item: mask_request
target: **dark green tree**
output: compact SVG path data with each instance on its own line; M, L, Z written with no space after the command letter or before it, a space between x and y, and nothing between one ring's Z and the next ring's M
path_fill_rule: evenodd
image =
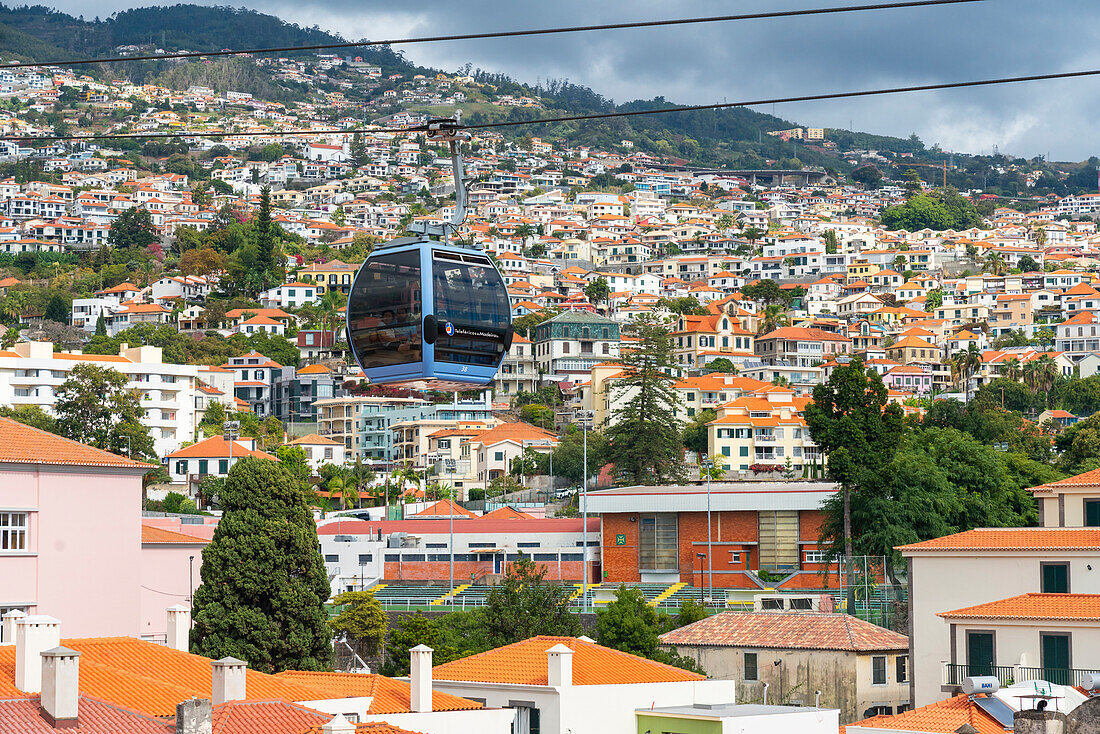
M0 406L0 417L6 417L24 424L47 432L60 434L57 425L57 419L36 405L21 405L13 407Z
M706 673L690 658L678 655L674 650L660 649L659 634L679 626L679 620L657 612L647 601L639 588L622 585L616 592L616 600L597 612L597 641L600 645L700 673ZM696 610L688 609L686 618L691 616L695 622Z
M700 454L708 453L708 433L707 424L717 418L717 413L712 409L704 409L685 426L683 434L683 442L685 447Z
M149 211L140 207L136 207L123 210L111 224L108 241L114 246L122 249L145 248L157 241L156 229Z
M730 374L735 374L739 371L736 365L727 358L721 357L706 363L705 367L712 372Z
M1042 270L1041 266L1034 260L1031 255L1024 255L1018 262L1018 267L1020 271L1025 273L1032 272L1038 272Z
M64 297L59 292L52 295L47 303L44 313L44 318L53 321L60 323L67 323L70 310L70 308Z
M259 253L259 265L269 276L275 265L275 236L271 216L270 187L264 186L261 190L261 196L260 205L253 226L255 240Z
M546 569L534 563L529 557L522 555L517 560L510 563L504 581L491 589L488 595L483 620L484 630L494 646L509 644L539 635L574 636L580 634L581 628L578 619L568 608L572 590L563 585L545 580Z
M386 658L382 668L383 675L394 677L408 675L410 671L410 650L414 647L423 644L433 649L433 663L437 665L452 661L461 656L453 645L447 644L439 624L418 611L413 614L403 615L392 625L385 644ZM474 616L478 613L465 613Z
M876 167L872 165L864 165L853 170L849 175L852 180L862 185L867 189L873 189L878 187L883 178L882 172Z
M234 464L217 495L223 515L210 544L204 549L201 570L202 584L194 595L194 625L191 636L191 652L209 657L233 656L247 661L252 669L270 673L286 670L328 670L331 654L331 634L324 605L331 591L318 546L316 527L301 484L276 462L249 456Z
M638 340L621 357L625 375L613 389L615 398L621 406L615 410L607 434L611 447L611 458L617 469L625 474L629 483L656 484L679 477L682 469L681 423L677 416L679 397L673 387L675 380L670 374L673 368L672 347L667 326L650 315L644 315L635 320L634 335Z
M872 370L865 371L862 361L857 358L835 369L827 382L815 386L811 403L806 406L804 413L812 438L828 458L829 475L841 488L842 506L826 511L829 537L835 544L840 530L847 562L848 610L854 610L853 570L851 560L853 553L853 535L851 512L853 495L860 501L860 492L872 482L883 464L892 461L904 431L903 411L897 404L887 404L887 391L879 375ZM836 512L838 508L841 516L838 524Z
M105 316L101 313L97 318L96 327L95 331L94 336L101 337L105 337L107 336Z
M764 305L780 304L785 305L790 302L789 296L780 287L776 281L769 279L763 279L754 283L741 287L741 293L743 297L760 303Z

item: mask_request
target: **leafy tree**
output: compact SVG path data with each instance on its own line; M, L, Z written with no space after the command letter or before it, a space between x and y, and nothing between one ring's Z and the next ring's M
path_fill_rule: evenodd
M328 623L335 635L342 635L360 656L373 656L382 650L386 639L388 624L388 617L372 591L348 591L338 595L332 600L336 605L344 608Z
M824 242L826 250L826 254L836 254L838 247L838 242L835 230L830 229L825 231L824 236Z
M683 442L685 447L700 454L708 453L708 433L707 424L717 418L717 413L712 409L704 409L696 417L685 426L683 434Z
M864 165L853 170L849 175L852 180L864 186L865 189L873 189L879 186L883 178L882 172L876 167L872 165Z
M490 590L484 611L484 630L495 646L510 644L538 635L575 636L581 632L579 620L569 611L569 601L572 591L563 585L545 580L546 569L536 564L524 554L509 565L504 581Z
M1090 416L1100 410L1100 375L1093 375L1086 378L1073 378L1057 383L1052 392L1052 398L1055 404L1076 415Z
M862 361L858 358L833 370L828 381L814 387L812 402L805 407L804 415L813 440L828 457L829 476L841 486L841 507L826 507L826 526L822 533L833 541L834 550L843 541L844 554L847 558L848 609L854 609L853 568L850 560L853 554L852 500L854 494L858 503L862 502L863 490L873 482L879 467L891 461L903 434L904 425L902 412L899 406L887 403L887 391L879 375L873 370L864 370Z
M179 264L180 272L184 275L204 276L220 272L226 268L226 258L211 246L205 246L200 248L186 250L180 257Z
M191 652L216 659L229 655L248 661L250 668L271 673L289 669L324 670L329 664L331 639L324 604L331 591L319 549L316 527L301 484L280 464L256 457L247 457L235 463L217 495L223 515L210 544L203 550L202 584L194 595L194 625L191 636Z
M583 290L584 294L589 301L594 304L598 304L607 300L610 295L610 288L606 279L602 275L585 286Z
M659 635L679 625L666 615L660 614L649 605L640 589L621 585L616 592L616 600L610 603L603 609L597 610L597 642L604 646L699 673L705 673L692 659L676 654L675 649L668 651L660 649ZM688 615L695 616L695 610L688 610Z
M971 400L971 407L977 411L985 411L998 407L1028 415L1037 408L1041 411L1043 399L1034 392L1022 384L1007 377L1000 377L980 386L974 394Z
M943 294L942 289L930 289L926 294L925 301L925 310L930 312L937 308L941 307L943 302Z
M71 369L67 378L57 389L54 410L60 435L106 450L118 453L132 452L131 457L137 459L144 458L156 462L156 454L148 430L141 422L145 414L137 392L127 387L127 377L116 370L91 363L78 363Z
M754 283L741 287L741 293L744 298L764 304L765 306L773 304L788 304L790 300L788 294L784 292L774 280L768 279L763 279Z
M103 313L100 313L97 319L96 327L95 331L94 336L99 337L107 337L106 326L106 322Z
M1028 255L1024 255L1018 262L1018 267L1020 271L1025 273L1032 272L1040 272L1042 269L1032 256Z
M555 475L579 483L584 481L584 447L585 441L584 432L575 425L570 425L553 450L553 466ZM589 477L595 474L607 463L609 456L609 446L607 438L601 431L589 430L587 434L587 452ZM549 458L540 453L538 460L540 473L549 474Z
M24 424L47 432L60 434L56 418L43 410L39 405L19 405L14 407L6 406L0 406L0 417L6 417Z
M729 359L722 357L706 363L706 368L712 372L730 374L737 374L739 371L736 365Z
M555 413L553 409L544 405L536 404L524 405L520 410L520 416L524 421L537 426L546 430L552 430L555 424Z
M111 225L108 239L113 246L124 249L140 249L145 248L157 241L156 229L149 211L140 207L134 207L122 211Z
M440 625L417 610L414 614L402 615L391 628L385 644L386 659L382 669L383 676L395 677L408 675L410 671L410 649L422 644L433 648L433 664L442 664L461 657L454 647L445 643Z
M689 296L681 296L673 298L663 297L659 298L655 305L656 310L664 310L675 314L684 315L705 315L708 313L706 309L696 298Z
M66 300L62 295L56 293L49 298L44 314L45 319L61 323L67 323L70 311L70 307Z
M981 226L981 216L970 201L961 196L956 190L950 188L946 190L941 189L912 197L905 204L887 208L880 214L880 222L886 229L893 230L901 229L912 231L928 228L939 231L948 229L961 230Z
M672 347L667 326L647 313L636 320L634 326L637 343L622 355L625 375L613 389L616 401L622 406L614 410L613 420L607 432L611 447L611 457L618 470L624 472L632 483L656 484L678 477L682 469L682 451L680 422L677 416L679 397L673 387L674 378L669 374L673 368Z
M1055 445L1060 454L1058 460L1058 467L1069 474L1076 474L1100 467L1100 414L1094 414L1088 418L1073 424L1055 438Z

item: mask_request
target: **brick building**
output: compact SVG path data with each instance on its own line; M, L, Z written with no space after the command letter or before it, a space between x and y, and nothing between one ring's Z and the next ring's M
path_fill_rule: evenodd
M821 482L751 483L713 483L711 487L711 544L714 555L710 570L715 588L746 590L784 590L819 589L824 586L822 552L818 543L823 516L820 503L837 490L834 484ZM684 583L695 586L708 585L707 540L707 487L702 485L626 487L589 494L589 511L600 515L602 523L601 569L602 582ZM785 576L781 582L764 582L756 573L762 569ZM834 589L839 583L833 563L831 585Z

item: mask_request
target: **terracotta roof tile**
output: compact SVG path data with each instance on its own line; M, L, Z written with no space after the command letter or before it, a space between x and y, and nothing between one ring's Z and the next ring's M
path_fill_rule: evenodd
M87 695L81 695L79 701L79 726L61 730L78 734L170 734L176 730L174 726L136 711L115 705ZM40 712L40 696L0 700L0 731L23 734L54 733L60 730L48 724Z
M945 612L937 613L939 617L948 618L1016 619L1027 620L1051 620L1100 621L1100 594L1080 594L1028 593L1001 600Z
M311 433L288 442L287 445L299 445L303 444L314 445L335 445L344 446L339 442L323 437L315 433Z
M158 527L143 524L141 540L142 544L199 544L204 545L208 544L210 540Z
M474 518L478 517L476 514L458 505L449 499L438 501L410 517L424 519L436 516L447 518L452 517L463 517Z
M166 459L209 458L215 458L228 457L230 452L229 442L221 434L206 439L190 446L183 448L165 456ZM267 453L248 448L237 441L233 441L232 451L234 458L242 458L246 456L251 456L273 460L277 458Z
M136 470L149 470L151 466L25 425L9 418L0 417L0 463L9 463L112 467Z
M965 724L972 726L981 734L1005 734L1004 727L964 695L960 695L951 698L891 716L879 716L857 722L851 725L867 728L878 728L896 731L935 732L939 734L943 732L954 732ZM844 734L846 728L842 727L840 731Z
M411 685L408 681L398 680L374 674L313 672L306 671L285 671L273 677L286 682L309 688L315 692L323 694L325 698L370 697L374 698L367 712L373 714L394 714L411 712ZM482 708L481 704L433 689L433 711L456 711Z
M574 685L604 685L703 680L703 676L660 663L601 646L595 643L572 637L539 636L437 666L433 670L433 678L439 680L490 682L526 685L548 685L547 656L546 651L559 643L574 650L572 665Z
M1030 492L1051 493L1061 488L1074 487L1085 487L1100 486L1100 468L1087 472L1029 489ZM1063 411L1054 411L1055 417L1072 417L1072 414L1068 414ZM1061 413L1066 415L1058 415Z
M661 642L674 645L731 646L764 647L786 649L811 649L855 651L908 650L908 637L849 615L806 612L723 612L662 635Z
M918 543L897 547L901 551L929 551L1036 550L1100 550L1100 528L1044 528L988 528L976 529Z
M221 704L212 709L212 730L218 734L302 734L328 722L332 716L300 705L284 701L234 701Z
M482 516L489 519L533 519L534 516L520 511L510 506L503 506Z

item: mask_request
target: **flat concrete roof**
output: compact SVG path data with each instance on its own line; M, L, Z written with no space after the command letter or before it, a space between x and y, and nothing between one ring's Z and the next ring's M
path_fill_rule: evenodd
M645 713L684 716L720 718L735 718L805 713L833 710L824 708L754 704L739 704L725 703L723 704L702 704L666 707L659 707L651 709L636 709L636 713L645 714Z
M709 493L711 511L806 510L818 510L823 502L840 489L837 484L827 482L712 482ZM587 492L588 511L596 513L638 512L690 512L707 511L708 490L705 484L634 486Z

